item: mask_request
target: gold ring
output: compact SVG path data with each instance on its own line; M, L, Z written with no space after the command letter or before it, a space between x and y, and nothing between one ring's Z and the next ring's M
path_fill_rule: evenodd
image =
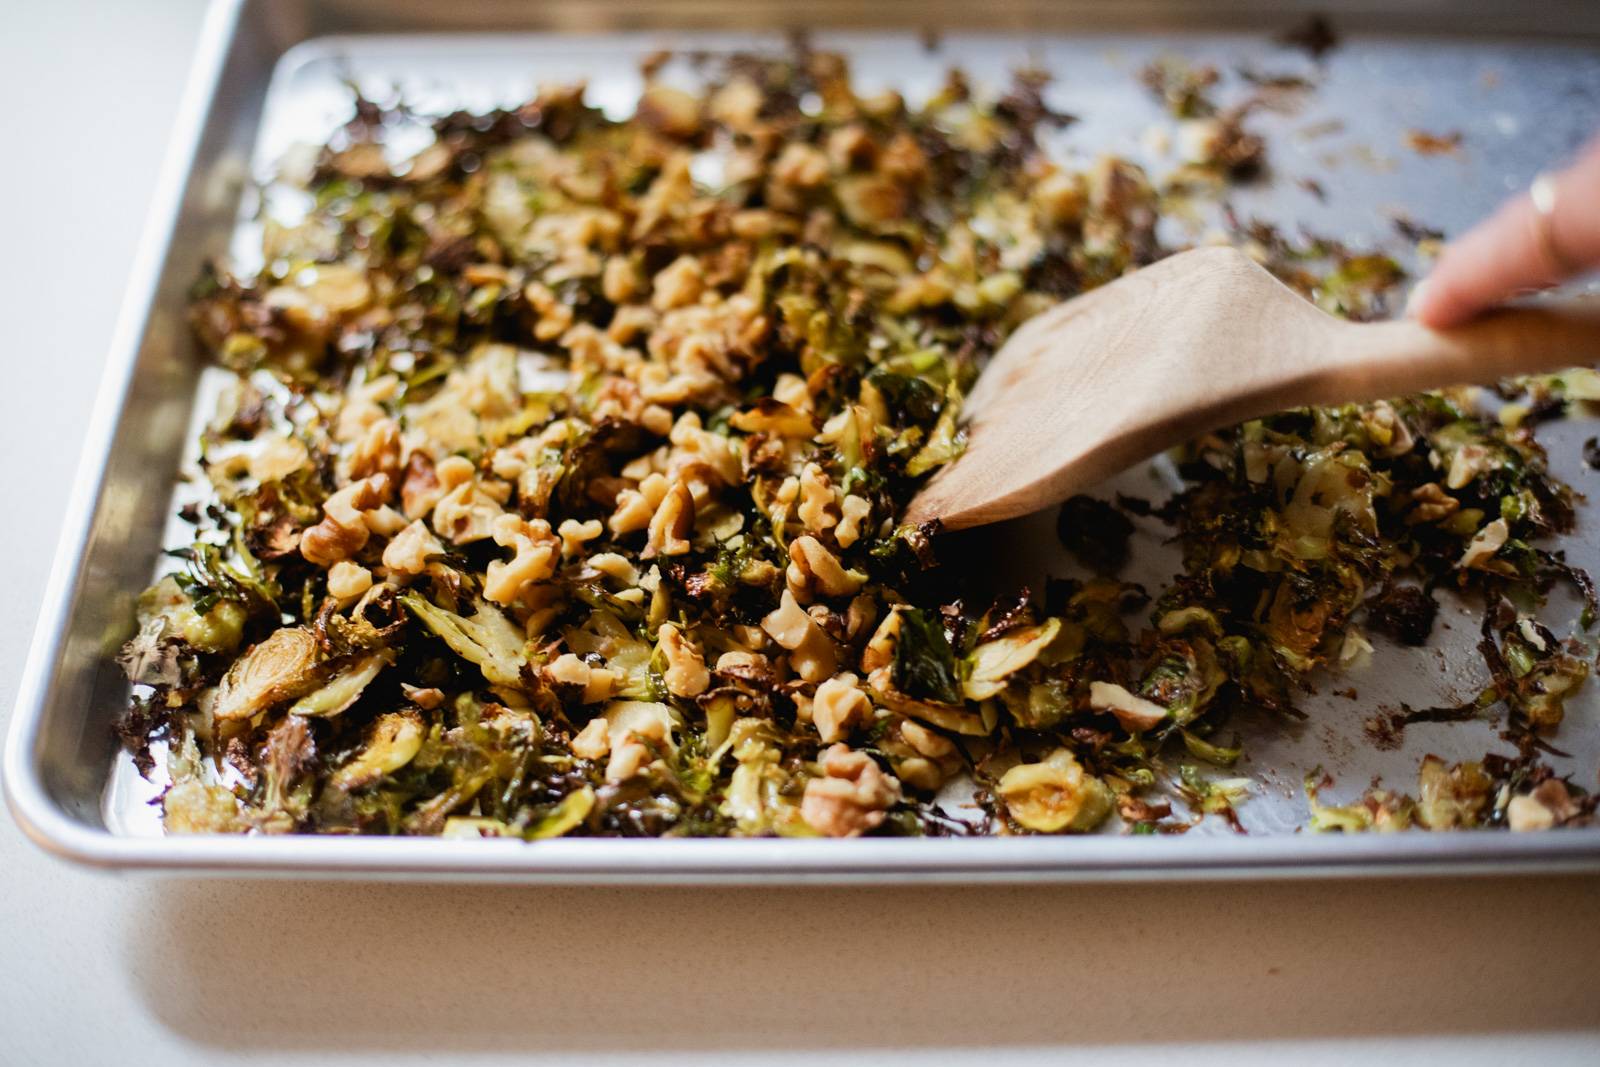
M1540 173L1529 187L1529 197L1534 209L1536 241L1546 265L1557 279L1563 279L1578 274L1578 268L1561 253L1555 241L1554 224L1554 213L1556 205L1555 177L1548 173Z

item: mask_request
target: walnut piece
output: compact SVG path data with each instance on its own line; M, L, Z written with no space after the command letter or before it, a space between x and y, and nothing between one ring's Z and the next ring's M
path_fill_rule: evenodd
M659 506L672 485L663 473L655 472L643 479L636 488L625 488L617 495L615 508L607 524L613 535L620 536L648 527Z
M646 546L641 553L641 559L650 559L659 555L673 556L687 554L692 546L687 539L693 530L695 519L695 506L693 496L687 484L679 479L665 494L649 522Z
M635 776L658 757L662 750L671 748L672 712L667 705L649 702L619 701L609 706L606 711L610 757L606 772L607 781L621 781Z
M544 667L544 674L551 683L581 688L580 702L584 704L597 703L610 697L614 688L616 676L608 667L592 667L574 654L566 652Z
M475 479L464 482L447 492L433 508L432 524L435 531L456 544L465 544L486 539L493 535L496 522L504 513L501 503L488 494L480 483Z
M373 421L356 441L346 459L346 477L352 480L383 474L396 479L400 473L401 439L399 427L393 418L383 417Z
M309 463L309 453L305 445L297 438L274 434L262 438L257 451L248 458L248 473L259 483L283 480Z
M340 601L353 600L367 591L373 584L372 574L367 568L346 560L342 560L333 564L328 571L327 584L329 594Z
M602 715L593 719L573 738L570 747L574 755L585 760L598 760L606 756L610 750L609 733L609 725Z
M324 519L304 532L299 546L302 556L315 565L327 567L360 551L369 539L370 531L361 512L379 507L382 502L374 479L363 479L336 491L324 503Z
M780 185L801 189L811 189L821 185L829 176L829 164L825 154L813 146L797 142L789 142L772 166L771 174L773 181Z
M900 783L891 775L885 774L867 754L853 751L843 744L835 744L823 752L819 762L825 776L807 781L801 805L801 816L807 824L824 835L839 838L857 836L880 825L888 809L901 800Z
M818 595L838 597L852 595L860 589L865 580L865 575L844 569L838 558L814 537L803 534L789 545L790 563L786 572L787 587L799 603L808 603Z
M408 458L401 482L401 508L407 519L418 519L430 512L445 492L438 479L434 462L425 452L413 451Z
M1460 507L1460 501L1446 494L1437 482L1429 482L1417 487L1411 494L1412 507L1405 517L1406 524L1411 525L1438 522L1456 513Z
M518 601L526 587L534 583L546 581L554 575L560 556L560 542L551 532L548 522L541 519L525 520L515 514L501 514L494 521L491 533L496 543L502 547L514 549L515 555L511 561L492 560L488 565L483 584L484 597L495 603L508 606Z
M859 686L857 676L851 673L844 673L819 683L812 701L811 718L822 741L826 743L841 741L856 727L864 724L870 720L872 713L871 700Z
M841 548L848 548L858 540L862 532L862 523L870 516L871 506L869 501L854 494L847 494L840 504L841 517L834 530L835 539Z
M652 284L651 306L657 311L664 312L694 303L699 300L703 287L703 273L699 261L692 256L684 255L675 260L654 277Z
M582 553L585 542L601 537L604 527L600 520L594 519L582 522L572 519L567 519L562 521L556 532L562 542L562 557L573 558Z
M839 519L834 490L826 474L817 463L807 463L801 473L799 483L800 502L798 515L802 523L812 532L821 533L834 526Z
M700 650L672 623L662 623L657 632L658 644L668 664L662 676L668 692L675 696L687 698L698 696L709 687L710 677Z
M382 562L391 577L404 580L422 573L427 569L427 557L442 554L445 549L421 519L411 523L398 533L385 548L382 557Z
M1167 719L1168 711L1165 707L1131 693L1121 685L1094 680L1090 686L1090 706L1096 710L1109 711L1125 729L1132 733L1151 729Z
M796 673L805 681L820 682L833 674L837 666L837 651L832 641L816 622L797 602L792 593L785 589L781 595L779 607L762 619L761 628L778 644L791 652L790 661Z
M1505 519L1499 518L1481 528L1469 543L1457 565L1464 569L1499 570L1493 565L1495 556L1509 538L1509 528Z

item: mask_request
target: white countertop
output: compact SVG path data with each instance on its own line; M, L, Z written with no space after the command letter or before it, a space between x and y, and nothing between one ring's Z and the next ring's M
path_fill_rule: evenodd
M90 873L46 857L0 814L0 1065L159 1064L556 1061L759 1062L1059 1062L1067 1045L1112 1065L1179 1053L1189 1062L1600 1063L1600 999L1592 984L1600 949L1600 878L1021 888L674 890L497 888L133 879ZM0 276L0 443L9 516L0 531L8 585L0 609L0 716L8 716L78 453L74 428L86 417L204 5L198 0L59 0L10 6L1 39L0 202L9 206Z

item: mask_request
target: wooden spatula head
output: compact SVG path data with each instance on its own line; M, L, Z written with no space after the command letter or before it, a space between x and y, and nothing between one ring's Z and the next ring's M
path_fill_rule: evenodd
M1586 362L1600 356L1600 302L1501 311L1469 326L1438 334L1409 321L1357 325L1325 314L1236 249L1215 246L1176 254L1040 314L1020 327L995 356L967 399L967 451L935 476L911 504L906 519L916 524L937 518L950 530L1016 517L1056 503L1123 468L1205 431L1268 413L1300 406L1364 400Z

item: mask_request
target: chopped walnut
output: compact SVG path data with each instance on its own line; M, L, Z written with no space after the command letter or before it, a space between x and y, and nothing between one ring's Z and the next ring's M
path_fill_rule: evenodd
M893 776L885 774L867 754L853 751L843 744L834 744L823 753L819 761L824 777L808 780L801 803L801 815L805 822L820 833L833 837L853 837L880 826L888 809L901 800L900 784Z
M608 668L591 666L574 654L565 652L543 668L548 680L553 683L581 689L580 702L584 704L592 704L608 699L612 694L616 679L615 673Z
M446 492L438 479L434 462L424 451L413 451L408 457L401 483L401 510L408 519L418 519L430 512Z
M729 227L734 236L744 240L756 241L779 234L792 236L799 232L794 218L766 209L743 209L734 213L729 221Z
M637 489L624 489L617 496L615 509L608 522L612 535L619 536L647 528L672 484L662 473L652 473L638 484Z
M707 465L725 486L740 484L742 474L739 451L734 443L728 437L704 429L699 414L686 411L671 428L669 439L675 450L672 468L680 468L685 465L697 463Z
M470 482L476 475L476 468L470 459L458 455L453 455L440 460L435 467L435 473L441 489L441 495Z
M248 474L260 483L282 480L309 464L309 453L303 442L296 438L274 434L263 438L258 448L248 459Z
M658 644L668 664L662 676L669 693L677 697L691 698L702 694L709 686L710 676L701 653L691 641L672 623L662 623L657 632Z
M909 205L909 199L905 188L898 182L883 175L859 174L840 178L835 185L835 192L844 215L858 227L875 231L901 218Z
M860 538L862 531L861 524L869 517L871 510L871 503L863 498L854 494L846 494L840 505L841 517L834 530L835 539L842 548L848 548Z
M556 530L562 542L562 554L564 558L573 558L581 553L586 543L601 536L605 528L599 519L594 519L582 522L572 519L565 519Z
M734 130L746 129L756 125L764 99L762 91L748 76L739 75L730 80L713 94L707 108L712 119Z
M604 757L610 752L609 725L604 717L597 717L586 724L573 739L570 745L571 752L580 759L595 761Z
M1437 482L1429 482L1417 487L1411 494L1413 505L1405 517L1405 522L1409 525L1438 522L1456 513L1460 508L1459 500L1446 494Z
M802 535L789 544L790 563L786 573L787 587L799 603L808 603L818 594L831 597L850 596L860 589L865 580L865 575L845 569L836 556L811 535Z
M855 641L873 625L877 618L877 606L875 598L871 594L864 593L853 598L846 612L846 635L850 641Z
M665 704L644 702L623 701L612 704L606 711L610 756L606 772L607 781L619 781L636 776L660 754L661 750L671 746L672 712Z
M605 775L606 779L613 782L626 780L636 776L651 762L655 759L655 753L649 745L633 735L629 735L619 740L613 741L610 750L610 756Z
M392 537L401 531L408 524L404 515L387 505L380 506L363 512L363 520L371 533L387 538Z
M399 392L400 380L394 375L385 375L347 390L334 427L333 436L338 442L352 442L358 440L373 423L388 416L382 402L392 400Z
M828 530L836 524L839 518L833 487L825 472L815 463L807 463L802 470L799 483L800 499L798 514L800 520L809 530L818 533Z
M915 182L926 174L928 163L927 158L916 138L903 131L895 134L884 148L879 164L881 172L888 177L904 182Z
M780 185L800 189L813 189L827 181L830 172L827 157L822 151L812 146L796 142L788 143L773 165L771 173L773 181Z
M1509 538L1509 527L1505 519L1501 518L1489 523L1479 530L1469 544L1458 562L1458 566L1465 569L1498 570L1509 565L1501 563L1497 566L1491 565L1498 562L1493 559Z
M949 739L910 718L897 720L894 726L879 739L878 746L890 760L892 769L903 785L929 793L936 792L952 774L956 773L963 765L961 753Z
M606 338L619 345L631 343L641 336L651 333L659 323L659 315L649 305L639 304L629 304L618 308L606 332Z
M499 560L491 561L488 565L483 584L484 598L502 605L517 603L527 585L548 580L554 575L560 553L560 543L551 532L548 522L542 519L526 520L511 514L501 514L493 522L492 536L499 546L514 549L514 558L508 562Z
M1465 444L1456 450L1452 457L1446 480L1446 487L1452 490L1458 490L1466 487L1480 475L1497 468L1501 465L1499 459L1485 446L1477 444Z
M522 295L536 317L533 333L536 340L547 342L552 341L561 336L574 324L574 312L571 306L561 301L552 290L539 282L530 282L523 288Z
M1530 795L1521 795L1511 798L1506 810L1508 828L1513 831L1524 832L1546 830L1555 826L1555 817L1552 811Z
M839 171L846 171L870 165L876 157L878 148L872 136L862 124L853 123L836 129L828 137L826 150L832 166Z
M687 484L681 480L674 483L662 499L649 523L646 545L640 557L648 560L659 555L672 556L687 554L691 547L688 537L693 531L696 512L693 496Z
M1121 685L1099 681L1091 682L1089 702L1092 709L1110 712L1124 729L1134 733L1152 729L1168 718L1168 709L1151 701L1133 694Z
M798 412L812 413L814 404L810 389L805 378L797 374L783 373L778 376L773 387L772 398Z
M362 479L336 491L324 503L324 520L304 532L299 543L302 557L314 564L327 567L360 551L369 539L370 531L362 513L380 506L381 498L373 479Z
M636 586L640 583L640 576L636 567L624 556L618 553L608 552L591 556L587 561L587 565L594 570L609 577L620 586L626 588Z
M344 559L333 564L328 571L327 584L329 595L341 601L355 600L373 586L372 573L366 568Z
M607 260L603 271L601 285L602 295L613 304L624 305L642 289L642 279L636 265L627 255L614 255Z
M431 520L435 532L456 544L466 544L492 537L496 521L505 513L500 502L489 493L483 483L474 478L463 482L448 490L434 507ZM441 481L446 468L446 463L439 466Z
M825 680L818 685L811 704L811 718L823 743L841 741L856 727L863 725L871 719L872 709L870 698L859 686L857 677L849 672Z
M946 737L912 720L907 719L900 724L901 737L917 752L930 759L943 759L957 753L955 745Z
M892 609L879 625L863 651L861 661L862 672L869 674L889 666L893 661L902 625L902 619L899 609Z
M685 255L678 258L656 275L652 281L651 305L657 312L664 312L694 303L699 299L703 288L703 274L699 261L694 257Z
M1523 832L1548 829L1565 824L1580 814L1581 810L1564 782L1556 778L1549 778L1537 786L1530 794L1514 796L1509 802L1506 811L1508 825L1511 830Z
M785 589L781 595L779 607L762 619L761 628L780 646L790 651L790 663L802 680L819 682L834 674L837 664L837 651L832 641L816 622L797 602L792 593Z
M385 417L373 421L354 444L346 459L346 477L351 480L382 474L390 478L397 478L400 472L401 438L399 426L392 418Z
M701 129L700 103L697 97L681 89L661 84L653 84L646 88L641 95L637 108L637 116L640 121L664 135L680 139L692 138Z
M443 554L444 548L423 521L417 519L399 532L384 549L382 562L392 578L403 580L419 575L427 569L428 557Z

